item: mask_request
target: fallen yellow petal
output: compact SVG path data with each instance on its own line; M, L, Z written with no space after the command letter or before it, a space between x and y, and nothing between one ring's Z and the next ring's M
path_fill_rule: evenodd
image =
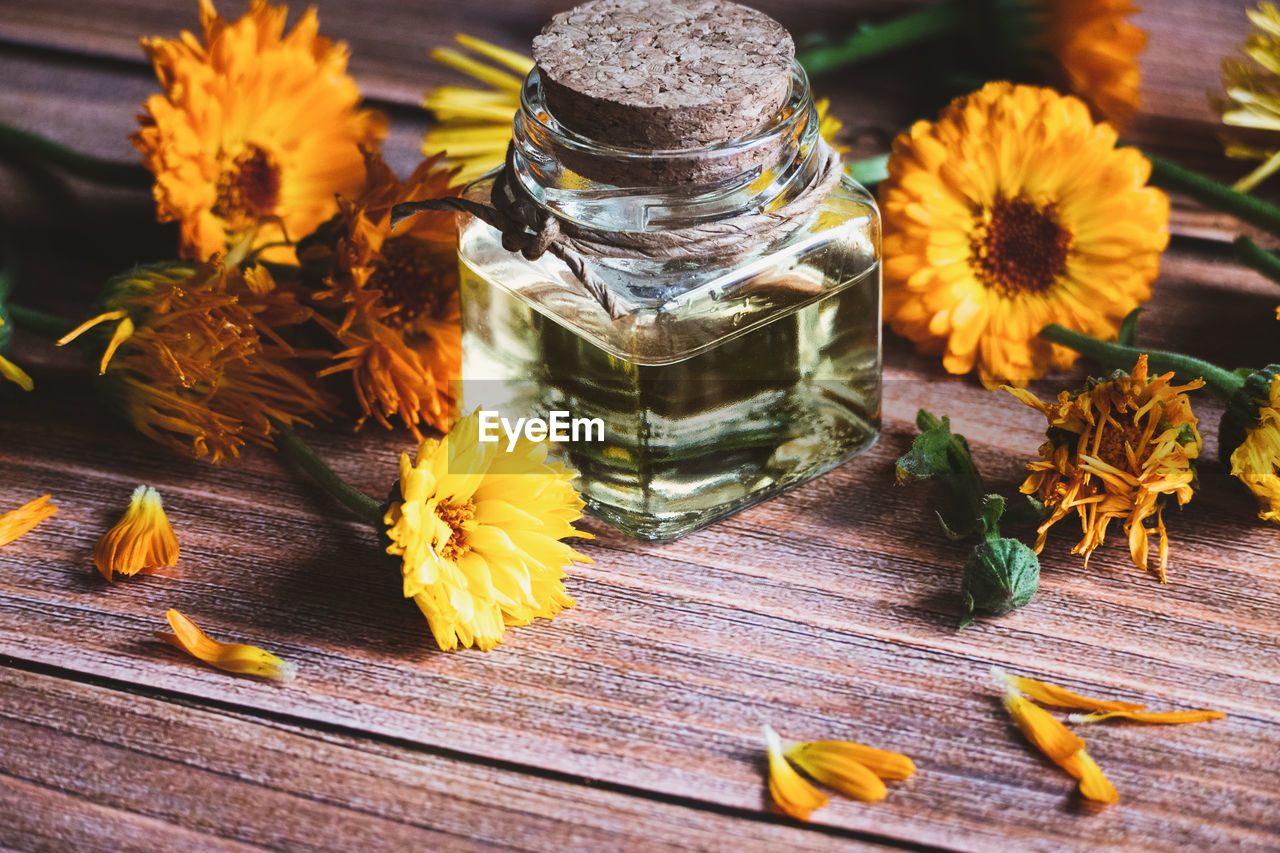
M1064 688L1034 679L1010 674L994 666L991 671L1007 685L1011 686L1032 699L1047 705L1058 707L1096 711L1117 711L1140 710L1146 707L1144 704L1119 701L1097 699L1080 695Z
M112 581L115 571L127 576L177 564L179 556L179 546L173 530L164 512L160 497L154 488L140 485L133 493L130 504L121 520L97 541L94 552L95 564L105 579Z
M1048 757L1058 764L1085 748L1085 742L1065 728L1063 724L1046 711L1024 697L1011 687L1007 687L1004 696L1004 704L1018 727L1030 741Z
M1119 801L1118 792L1106 777L1096 763L1082 748L1070 757L1056 762L1075 778L1079 780L1079 789L1082 795L1091 800L1106 803L1114 803Z
M0 546L10 543L28 532L40 523L56 513L57 506L48 503L52 495L45 495L0 516Z
M786 751L786 756L816 777L805 764L803 759L816 755L833 757L837 760L853 761L863 766L882 779L905 780L915 774L915 766L910 758L901 754L846 741L815 741L795 744Z
M34 383L30 376L23 370L15 364L4 357L0 355L0 377L16 384L24 390L29 391L33 390Z
M815 779L855 799L866 801L875 801L885 798L886 788L880 777L855 759L851 758L848 751L827 746L841 742L835 741L801 743L786 752L786 757Z
M772 798L779 808L792 817L807 821L811 812L826 805L829 799L798 774L785 758L780 738L770 726L764 725L763 730L768 753L769 771L769 787Z
M1121 710L1102 713L1082 714L1073 714L1069 718L1072 723L1090 723L1110 719L1124 719L1139 722L1166 724L1178 724L1208 721L1227 717L1225 712L1210 710L1169 711L1157 712L1128 711Z
M187 617L174 609L168 609L166 616L175 633L156 632L157 637L209 664L229 672L285 681L294 679L297 667L260 648L243 644L218 642L209 637Z

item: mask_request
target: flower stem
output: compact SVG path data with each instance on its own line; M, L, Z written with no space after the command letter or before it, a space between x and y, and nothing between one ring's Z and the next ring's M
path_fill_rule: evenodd
M34 160L52 165L73 176L105 185L135 188L149 188L153 182L153 175L141 164L116 161L88 155L36 134L6 124L0 123L0 157Z
M887 168L890 155L884 154L853 161L846 166L846 172L855 180L864 185L876 184L886 179L888 175Z
M1117 343L1105 342L1052 323L1040 331L1039 336L1047 340L1071 348L1108 366L1126 368L1136 362L1140 355L1147 354L1149 367L1156 371L1174 371L1176 378L1184 382L1202 377L1213 391L1224 400L1229 400L1244 386L1244 380L1238 375L1205 361L1177 353L1125 346Z
M16 326L56 340L62 337L76 327L75 322L49 313L15 304L9 304L8 308Z
M276 431L274 439L277 448L297 464L333 497L353 512L356 516L376 529L381 529L383 525L383 511L378 501L345 481L316 455L314 451L291 428L271 417L272 424Z
M800 53L796 58L810 75L817 75L836 68L868 59L908 46L944 36L956 31L963 23L960 4L953 2L943 2L881 24L861 26L858 30L839 43L811 49Z
M1201 174L1179 166L1163 158L1144 151L1143 154L1152 164L1151 183L1164 189L1183 193L1212 208L1232 215L1243 221L1280 235L1280 207L1234 190Z
M1241 235L1236 238L1233 243L1234 251L1237 260L1277 282L1280 282L1280 257L1269 251L1265 250L1248 237Z

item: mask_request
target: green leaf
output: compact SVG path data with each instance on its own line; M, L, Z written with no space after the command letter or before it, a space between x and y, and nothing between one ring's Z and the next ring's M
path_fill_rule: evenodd
M973 462L965 437L951 433L949 417L938 418L923 409L918 412L917 423L923 430L913 441L911 449L897 460L896 477L899 484L934 478L940 479L948 495L949 511L945 514L944 527L950 536L953 531L963 531L960 536L969 535L980 523L984 490L981 478Z
M1131 347L1136 347L1137 331L1137 324L1143 309L1138 307L1129 312L1123 320L1118 333L1118 343L1124 346Z

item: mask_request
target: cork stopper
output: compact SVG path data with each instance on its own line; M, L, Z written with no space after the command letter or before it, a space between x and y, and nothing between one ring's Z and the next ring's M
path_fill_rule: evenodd
M794 44L788 32L768 15L727 0L592 0L554 17L533 43L533 55L540 70L548 108L562 125L594 140L618 147L647 150L695 148L742 137L764 126L786 101L790 90Z

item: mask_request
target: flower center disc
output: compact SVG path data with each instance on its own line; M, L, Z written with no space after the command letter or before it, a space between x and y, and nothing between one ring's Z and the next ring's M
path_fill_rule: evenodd
M253 145L240 155L221 173L218 183L218 193L213 212L224 219L233 219L237 214L256 219L274 214L280 202L280 169L274 158L260 147Z
M392 310L387 319L403 329L421 315L435 316L440 313L450 294L450 289L441 285L441 272L451 272L455 257L450 246L443 252L429 241L401 235L387 240L381 248L382 259L369 280L369 285L382 293L384 304Z
M469 500L464 503L443 502L437 505L436 514L442 521L450 526L452 533L449 539L439 550L440 555L443 559L454 561L470 551L470 546L466 539L462 524L473 519L475 514L475 503Z
M1039 206L1024 198L1001 199L977 215L970 237L971 263L975 274L986 287L996 290L1005 296L1044 293L1066 272L1066 263L1072 240L1072 234L1058 223L1055 204Z

